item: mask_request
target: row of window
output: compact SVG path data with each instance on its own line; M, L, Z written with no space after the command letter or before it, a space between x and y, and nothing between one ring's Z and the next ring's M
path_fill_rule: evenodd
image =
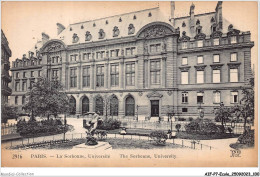
M23 60L25 61L18 60L14 62L13 63L13 67L23 67L28 66L41 65L42 64L42 60L41 59L37 59L35 60Z
M27 88L32 88L32 87L35 82L35 80L34 79L30 79L29 83L29 87L27 87L27 80L23 80L22 83L21 91L27 91ZM17 81L15 83L15 90L16 92L20 91L20 83L21 82Z
M40 70L36 71L32 71L28 72L29 74L30 72L30 77L35 77L35 75L36 77L35 72L38 72L38 77L42 77L41 76L42 71ZM16 79L19 79L20 77L20 73L18 72L16 72ZM28 76L27 72L23 72L23 78L27 78L26 77L27 74Z
M234 44L237 43L237 36L231 36L230 39L230 44ZM196 42L196 47L202 47L204 46L204 42L203 40L199 40L197 41ZM215 46L220 45L220 39L218 38L214 38L213 41L213 45ZM188 43L187 41L183 41L182 44L182 49L187 49L188 47Z
M233 62L234 62L238 61L237 54L238 53L231 53L230 56L230 61ZM214 54L213 57L213 63L220 63L220 55L218 54ZM204 62L204 57L202 56L197 56L197 64L203 64ZM181 64L184 65L188 65L188 57L183 57L182 60Z
M232 70L230 67L229 72L229 82L238 82L239 80L239 73L238 68L233 68ZM221 81L221 70L219 69L213 69L212 72L212 83L220 83ZM200 83L205 83L205 71L203 70L201 71L196 71L196 83L202 84ZM181 84L189 84L189 71L182 71L181 74Z
M213 99L212 97L213 103L221 103L221 92L219 91L214 91L213 94ZM231 91L230 94L230 102L233 103L238 103L238 92L236 91ZM202 92L198 92L197 95L197 103L199 104L204 103L204 93ZM188 92L183 92L182 95L182 103L188 103L189 99L188 98L188 94L189 96Z

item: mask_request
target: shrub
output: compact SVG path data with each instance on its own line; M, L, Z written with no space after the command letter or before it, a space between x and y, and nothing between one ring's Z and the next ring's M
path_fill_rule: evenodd
M193 118L191 117L189 117L189 121L193 121Z
M187 119L183 118L178 118L178 121L185 121Z
M190 122L189 124L185 125L185 128L186 132L190 133L194 133L199 131L199 123L195 121Z
M220 132L220 130L218 126L210 120L206 119L202 120L204 119L196 119L192 121L189 124L185 125L185 128L186 132L191 133L208 134L214 134Z
M228 129L227 129L230 134L233 132L232 128L228 127Z
M165 145L166 143L167 138L168 138L166 133L164 131L158 130L156 131L151 132L149 137L156 142L157 145Z
M176 128L178 132L179 132L179 131L181 127L181 125L180 124L176 124L175 128Z
M246 144L252 146L254 145L254 130L246 130L240 137L239 135L238 142L242 144Z
M97 129L106 130L112 130L120 128L121 123L122 122L114 119L108 118L110 119L105 119L102 123L97 126Z

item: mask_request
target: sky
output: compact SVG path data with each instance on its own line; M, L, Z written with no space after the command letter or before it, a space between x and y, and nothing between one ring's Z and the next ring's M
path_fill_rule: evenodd
M35 44L37 40L41 40L41 33L44 32L48 34L51 38L56 36L57 32L57 28L56 23L62 23L66 28L69 24L84 21L120 14L130 12L151 8L159 6L168 18L170 15L170 1L144 1L140 2L136 1L128 2L129 1L113 2L106 1L88 2L73 2L69 1L65 2L35 2L31 1L23 2L2 2L1 7L1 22L2 28L9 42L9 46L12 51L12 55L10 61L20 58L30 50ZM242 31L251 31L251 40L255 42L255 47L252 48L252 61L256 64L257 60L258 36L257 23L258 25L257 14L257 2L227 2L223 1L223 16L237 28ZM215 1L201 2L197 1L193 2L195 6L195 14L215 11L215 9L217 2ZM175 17L188 16L191 3L191 1L182 2L177 0L175 3Z

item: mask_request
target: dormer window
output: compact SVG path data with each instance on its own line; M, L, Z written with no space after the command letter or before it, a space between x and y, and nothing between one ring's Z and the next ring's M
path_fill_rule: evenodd
M196 21L196 25L200 25L200 20L199 19Z
M93 23L93 27L97 26L95 25L97 24Z
M115 37L119 36L120 31L119 30L117 26L115 26L113 30L113 37Z
M213 16L211 19L211 23L215 22L215 20Z
M106 24L108 24L108 20L106 20Z
M214 40L213 38L213 44L215 45L219 45L219 38L215 38Z
M105 33L103 29L100 29L99 32L99 39L103 39L105 37Z
M150 13L149 11L148 17L151 17L152 15L151 11Z
M198 42L197 40L197 47L203 47L203 40L199 40Z
M81 29L84 29L84 26L82 24Z
M183 20L182 27L186 27L186 24Z
M72 37L73 38L72 41L73 43L77 43L79 40L79 38L77 34L75 32Z
M197 34L201 33L201 29L197 29Z
M231 44L237 43L237 36L231 36L230 40Z
M129 24L128 31L129 36L130 34L134 34L135 32L135 28L133 24Z
M119 19L119 22L122 22L121 16Z
M182 49L187 49L187 41L183 41L182 44Z
M136 15L134 15L133 17L134 21L136 19Z
M72 31L72 27L70 27L70 31Z

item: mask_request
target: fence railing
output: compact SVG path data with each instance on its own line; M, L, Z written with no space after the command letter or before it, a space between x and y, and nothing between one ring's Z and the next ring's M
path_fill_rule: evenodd
M85 139L86 135L85 133L75 133L73 134L62 134L54 135L38 137L26 138L19 139L17 140L12 140L4 143L1 145L7 148L22 147L26 149L27 148L31 148L35 146L35 147L39 144L50 144L55 143L58 141L67 140L71 141L77 139ZM175 139L169 139L165 142L178 145L182 147L199 150L210 150L215 149L214 147L207 145L199 143L198 142L193 140ZM139 140L152 141L152 140L149 136L133 135L128 135L112 134L108 134L106 138L109 139L113 139L132 140Z
M1 135L6 135L13 134L17 133L17 128L16 124L1 124Z

